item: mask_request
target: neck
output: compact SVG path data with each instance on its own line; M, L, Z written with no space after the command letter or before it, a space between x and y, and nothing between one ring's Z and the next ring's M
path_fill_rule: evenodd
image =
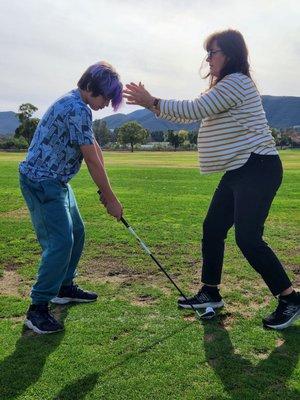
M82 100L87 104L88 104L87 98L86 94L88 93L86 91L79 88L80 89L78 89Z

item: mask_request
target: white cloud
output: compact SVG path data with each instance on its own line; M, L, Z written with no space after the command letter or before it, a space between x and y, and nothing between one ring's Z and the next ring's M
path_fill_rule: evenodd
M205 88L205 82L200 79L198 72L201 61L205 54L202 46L204 38L213 31L231 27L238 29L243 33L248 44L254 75L262 94L299 96L299 60L300 44L299 37L300 3L295 0L245 0L192 0L185 2L174 0L163 1L111 0L29 0L22 2L15 0L1 0L0 37L2 56L0 67L0 85L1 89L0 110L15 110L23 102L31 102L38 106L40 115L52 101L75 86L78 79L87 66L101 59L106 59L114 65L121 75L124 82L142 80L153 94L161 97L184 98L193 97ZM133 108L125 105L120 112L131 112ZM112 111L108 110L97 114L99 118Z

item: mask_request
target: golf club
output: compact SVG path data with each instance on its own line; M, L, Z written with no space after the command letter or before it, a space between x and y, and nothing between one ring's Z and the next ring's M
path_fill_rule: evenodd
M144 250L151 258L174 286L185 300L188 300L186 296L178 286L156 258L151 252L144 242L141 240L134 230L130 225L125 219L122 215L120 220L131 234L135 237L141 246ZM206 308L204 313L201 314L191 303L191 307L195 314L198 319L210 319L214 317L215 316L215 312L213 308L212 307L208 307ZM100 197L101 193L99 189L98 193Z
M166 276L175 287L185 300L187 300L186 296L178 286L156 258L151 252L144 242L141 240L134 230L130 225L124 218L125 217L121 217L121 221L129 231L137 240L146 253L148 254L160 269ZM195 313L197 318L200 319L210 319L214 317L215 316L215 312L212 307L207 307L204 313L200 314L198 310L191 304L191 308Z

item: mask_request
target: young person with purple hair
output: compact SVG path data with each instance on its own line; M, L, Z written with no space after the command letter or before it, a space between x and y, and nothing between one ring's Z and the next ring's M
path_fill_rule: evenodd
M32 288L31 295L32 303L28 309L25 325L37 333L52 333L62 330L63 326L57 321L49 311L49 302L63 304L71 302L94 302L98 297L96 293L83 290L74 284L76 270L84 245L84 225L69 181L79 171L83 158L87 165L90 175L101 192L101 199L109 214L119 220L122 215L122 207L112 190L105 170L102 152L93 134L91 109L97 111L111 104L116 112L122 101L122 84L118 75L111 65L105 62L99 62L89 67L80 78L77 88L64 95L52 104L39 122L25 160L19 164L21 190L30 212L32 223L42 250L37 279Z
M300 316L300 293L294 290L290 280L278 258L263 239L264 224L273 200L282 180L282 165L265 116L259 93L251 77L248 59L248 51L243 37L240 32L230 29L211 34L205 42L205 47L210 71L207 76L210 80L209 89L195 99L179 101L158 99L151 95L142 84L130 83L124 92L129 104L140 105L150 109L162 118L179 123L201 121L198 137L198 147L201 173L224 172L213 197L206 217L203 224L202 253L203 258L202 277L202 285L197 294L187 300L182 298L177 302L181 308L205 308L209 306L216 308L224 306L218 287L221 282L225 240L229 229L234 225L236 242L241 251L249 263L261 276L272 294L278 297L278 305L275 311L263 320L263 326L281 330L287 327Z

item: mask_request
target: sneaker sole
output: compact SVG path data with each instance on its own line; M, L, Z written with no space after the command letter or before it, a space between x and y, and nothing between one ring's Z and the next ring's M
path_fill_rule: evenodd
M93 302L97 300L97 298L95 299L80 299L76 298L60 297L56 297L50 300L50 302L54 304L59 304L61 305L71 303L73 302L78 303L84 303Z
M212 307L213 309L218 308L220 308L224 306L224 302L222 301L218 302L210 302L198 304L193 304L193 307L196 309L204 309L208 307ZM178 307L181 308L188 309L192 309L192 306L187 304L182 304L178 303Z
M62 329L54 331L43 331L38 328L35 325L34 326L30 320L25 320L24 323L28 328L32 330L36 333L39 334L48 334L60 332L64 329Z
M288 327L294 322L298 319L300 319L300 309L290 320L283 324L277 325L273 325L265 323L263 323L264 327L270 328L273 329L280 330L284 329Z

